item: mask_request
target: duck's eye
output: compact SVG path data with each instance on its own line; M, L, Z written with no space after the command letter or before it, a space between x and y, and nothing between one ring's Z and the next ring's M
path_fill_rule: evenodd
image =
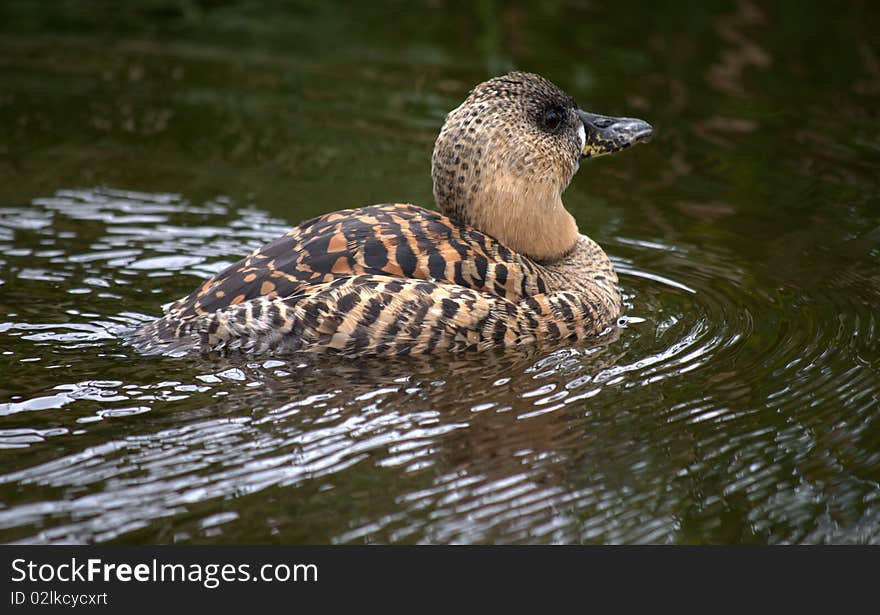
M563 119L563 110L557 107L552 107L545 110L541 117L541 124L544 129L548 131L555 131L561 123Z

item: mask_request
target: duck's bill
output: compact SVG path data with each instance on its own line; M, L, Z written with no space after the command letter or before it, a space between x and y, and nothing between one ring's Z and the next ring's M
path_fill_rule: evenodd
M584 144L581 155L586 158L592 158L620 151L629 147L634 144L649 141L653 133L652 127L645 121L633 118L623 118L609 117L578 110L578 114L584 126L585 132Z

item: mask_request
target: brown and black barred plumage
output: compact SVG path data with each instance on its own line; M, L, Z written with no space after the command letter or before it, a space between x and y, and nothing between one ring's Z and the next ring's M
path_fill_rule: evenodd
M254 353L326 350L349 355L400 355L499 348L596 336L613 325L621 310L616 274L602 248L580 233L560 198L583 158L616 151L650 136L650 126L638 120L597 116L580 111L571 98L550 82L532 73L512 73L478 85L462 105L449 114L435 146L433 161L434 196L445 215L408 204L385 204L335 212L307 221L211 278L191 294L165 307L164 316L135 330L129 340L144 352L167 353L216 350Z

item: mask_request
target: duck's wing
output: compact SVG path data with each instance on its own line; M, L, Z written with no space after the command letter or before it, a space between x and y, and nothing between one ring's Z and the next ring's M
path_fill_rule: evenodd
M439 281L485 292L513 300L546 291L545 284L533 263L510 250L492 238L439 214L414 205L402 204L386 204L336 212L307 221L204 282L195 292L165 307L166 314L181 320L207 314L260 297L285 298L305 291L311 286L328 282L338 278L366 274Z
M131 342L142 351L150 353L177 353L215 351L268 352L329 351L347 355L400 356L438 351L455 352L509 347L561 340L573 341L600 334L616 316L617 306L610 303L606 314L601 300L567 292L539 294L514 301L486 292L454 285L414 279L397 279L386 276L363 275L341 278L309 287L309 292L286 298L263 296L219 310L204 318L182 320L166 317L147 325L136 333Z

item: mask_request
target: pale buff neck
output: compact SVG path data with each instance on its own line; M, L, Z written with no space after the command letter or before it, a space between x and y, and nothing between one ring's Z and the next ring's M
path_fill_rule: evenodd
M561 197L561 187L551 182L531 182L507 173L495 173L492 180L484 183L468 208L468 222L516 252L540 263L550 263L558 260L574 248L580 236L576 221L563 205Z

